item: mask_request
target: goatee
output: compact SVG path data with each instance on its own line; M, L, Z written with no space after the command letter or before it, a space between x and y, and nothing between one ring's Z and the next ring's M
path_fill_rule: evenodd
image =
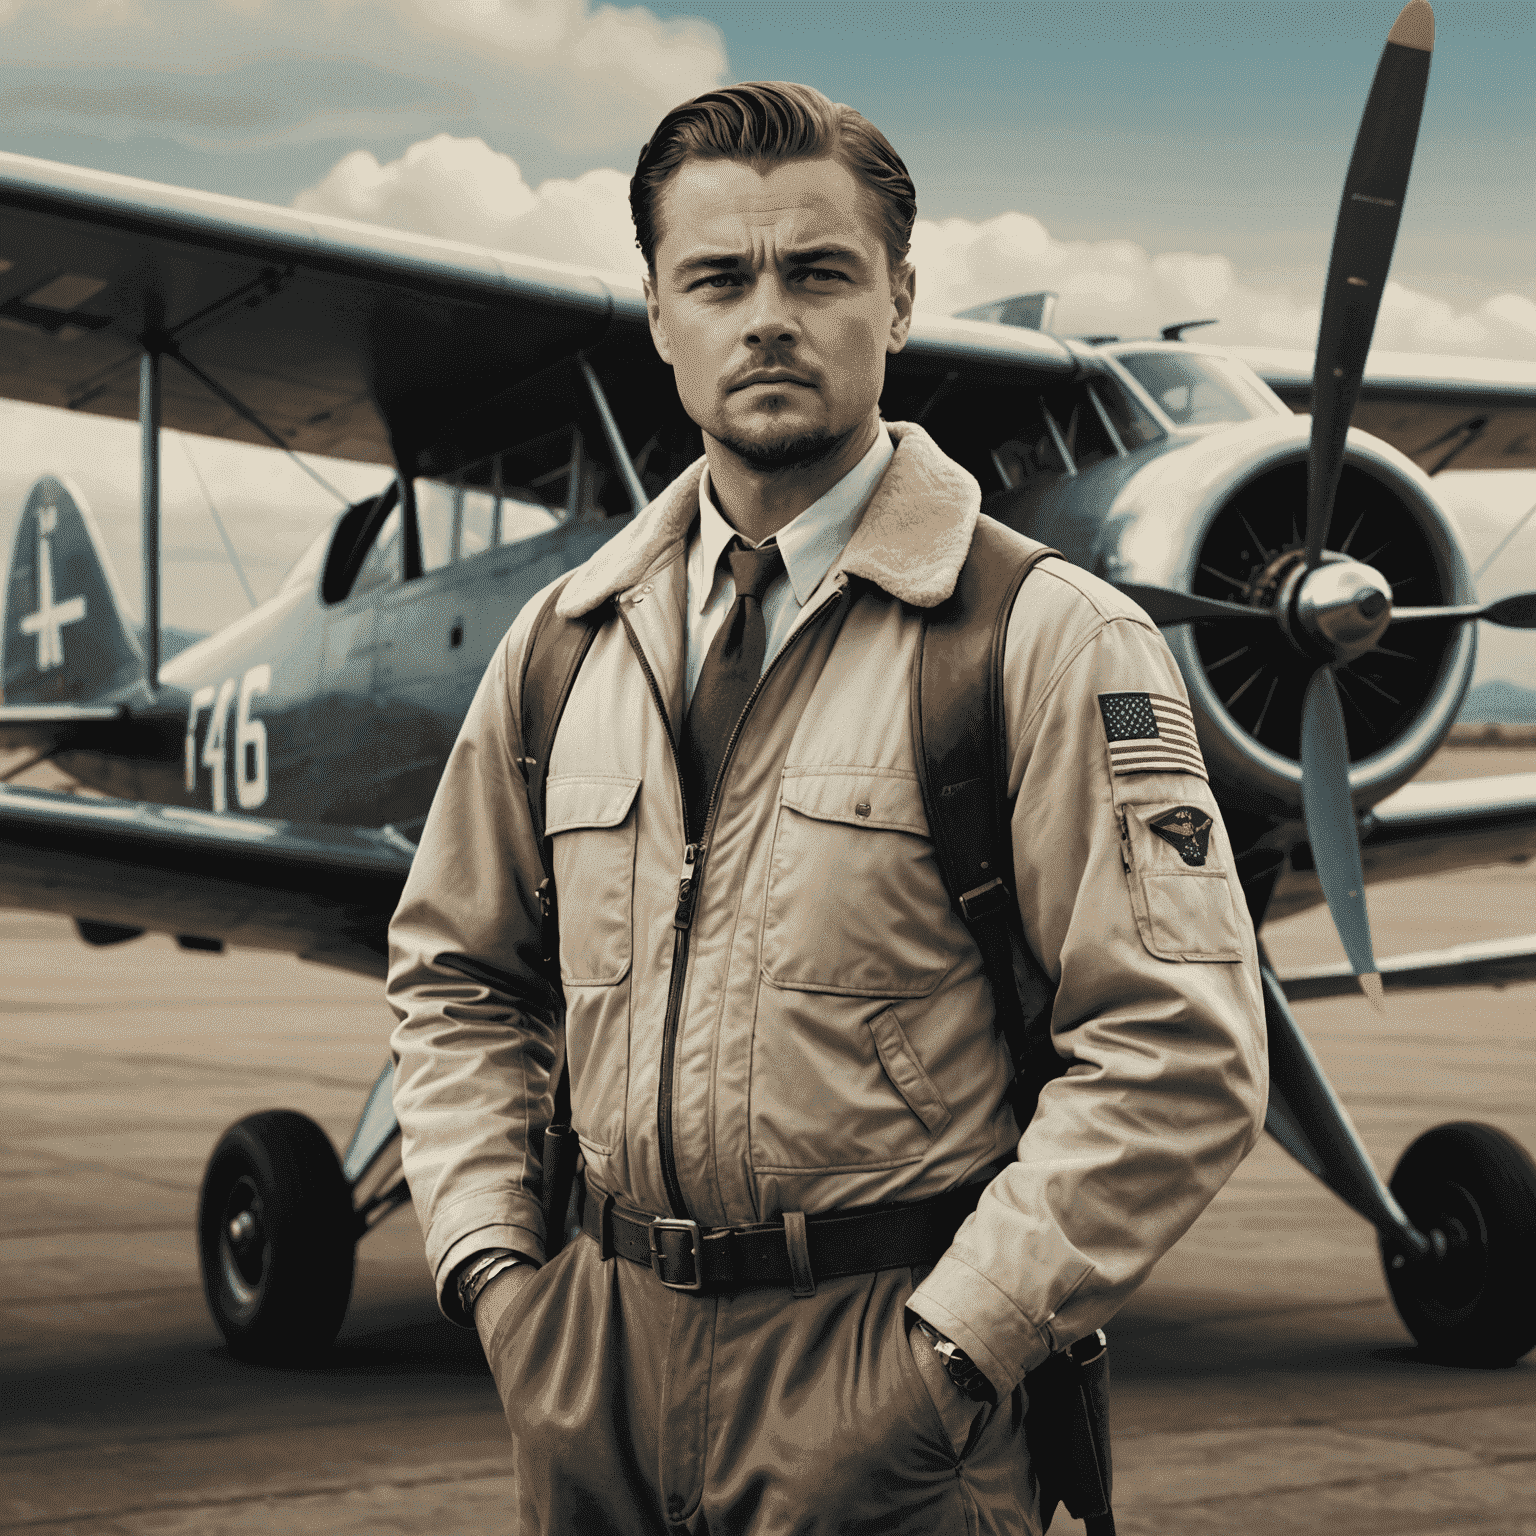
M770 442L752 442L732 437L721 437L717 440L751 469L762 474L780 473L791 469L812 467L833 457L846 443L852 433L832 434L823 428Z

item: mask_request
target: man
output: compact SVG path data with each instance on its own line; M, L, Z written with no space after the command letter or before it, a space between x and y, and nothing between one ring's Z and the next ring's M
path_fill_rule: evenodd
M976 526L979 487L917 427L879 419L884 360L906 342L916 283L907 253L916 204L902 161L865 119L802 86L753 84L710 93L671 112L642 152L631 194L653 335L707 454L559 588L556 616L597 622L549 757L545 813L559 903L560 1003L538 969L541 863L525 797L519 685L539 598L514 625L484 680L444 775L392 930L397 1104L411 1184L446 1312L472 1309L512 1427L521 1532L1020 1532L1039 1528L1022 1430L1024 1373L1106 1321L1214 1194L1257 1137L1266 1099L1256 945L1193 735L1148 758L1109 753L1113 712L1140 704L1176 714L1185 694L1173 659L1140 609L1063 560L1046 560L1026 581L1008 630L1004 679L1015 885L1024 938L1057 984L1052 1036L1071 1070L1048 1086L1022 1139L1005 1093L1011 1070L977 948L946 896L917 781L908 679L922 613L952 591ZM584 1161L587 1231L543 1268L539 1152L563 1049ZM1203 867L1190 870L1150 824L1172 808L1212 818ZM701 1251L734 1245L740 1269L703 1284Z

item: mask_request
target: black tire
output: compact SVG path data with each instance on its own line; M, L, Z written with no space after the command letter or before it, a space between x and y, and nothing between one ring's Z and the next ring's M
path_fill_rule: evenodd
M1385 1242L1382 1251L1389 1289L1401 1317L1427 1357L1446 1363L1480 1366L1510 1365L1536 1346L1536 1166L1521 1145L1495 1127L1465 1121L1436 1127L1417 1139L1402 1156L1389 1187L1417 1228L1436 1242L1437 1256L1403 1262Z
M353 1283L357 1224L349 1188L327 1134L308 1117L288 1109L256 1113L231 1126L217 1144L205 1172L199 1200L198 1233L202 1278L209 1308L231 1351L241 1359L268 1364L296 1364L314 1360L330 1349L345 1316Z

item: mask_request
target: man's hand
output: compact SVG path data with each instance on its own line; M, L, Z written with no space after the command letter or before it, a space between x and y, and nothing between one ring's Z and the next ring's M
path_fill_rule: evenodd
M476 1299L473 1318L482 1346L489 1358L491 1344L502 1316L514 1306L521 1291L537 1271L537 1266L522 1261L498 1275L489 1283Z

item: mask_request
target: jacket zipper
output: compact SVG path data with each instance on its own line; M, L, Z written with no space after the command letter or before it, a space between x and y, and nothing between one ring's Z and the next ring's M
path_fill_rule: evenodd
M663 1178L672 1215L686 1220L689 1214L676 1169L672 1106L675 1071L675 1054L692 923L719 793L746 718L767 681L800 637L842 597L844 589L839 588L790 636L756 683L728 740L715 783L711 788L699 842L685 842L674 922L674 946L664 1020L657 1114L657 1123ZM620 607L620 615L665 728L677 778L685 835L689 820L679 754L660 689L627 616Z

